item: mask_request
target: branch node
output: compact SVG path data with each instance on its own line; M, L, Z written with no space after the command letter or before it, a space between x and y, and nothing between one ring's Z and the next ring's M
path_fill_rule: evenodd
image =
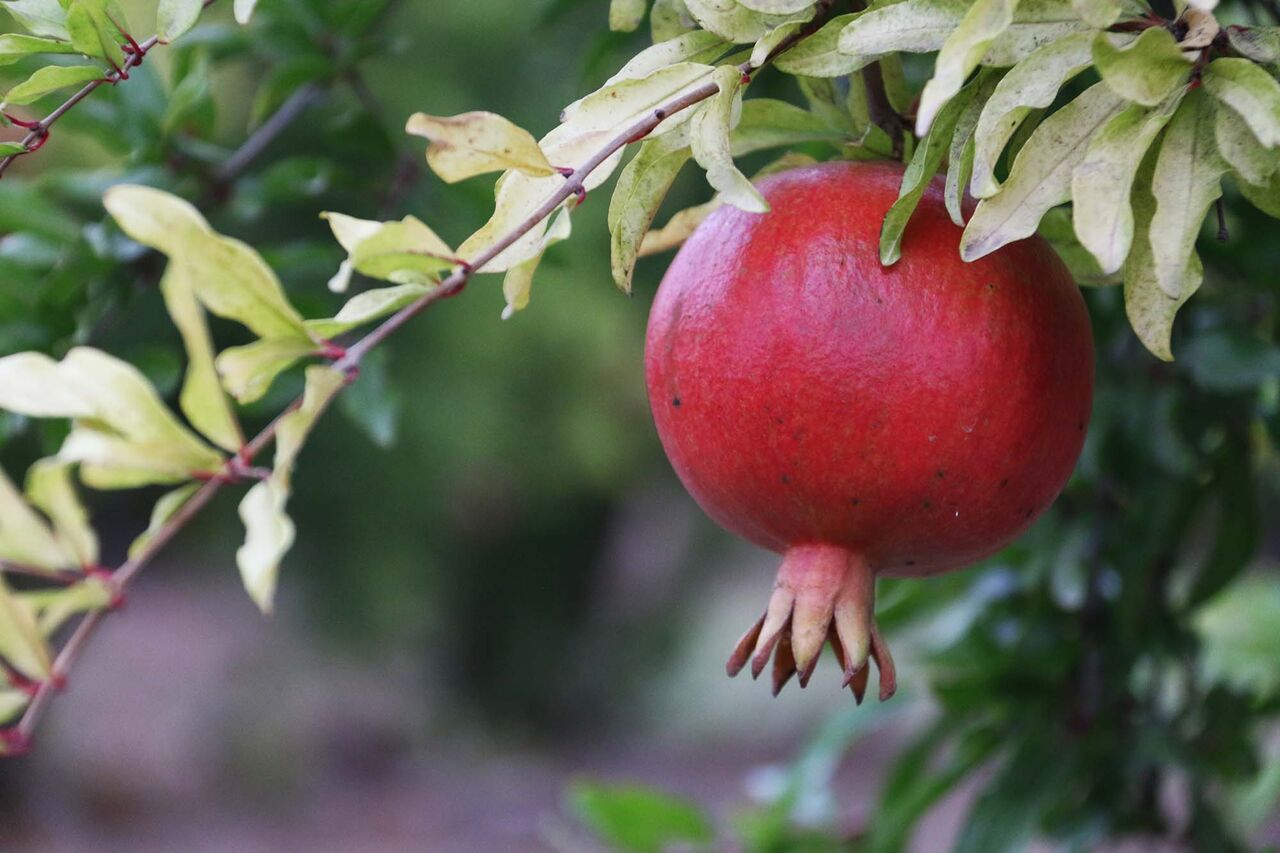
M558 174L567 179L571 179L575 175L576 171L573 167L563 167L559 166L557 167L553 167Z
M329 340L322 341L321 347L317 354L320 357L330 361L338 361L346 357L347 349Z

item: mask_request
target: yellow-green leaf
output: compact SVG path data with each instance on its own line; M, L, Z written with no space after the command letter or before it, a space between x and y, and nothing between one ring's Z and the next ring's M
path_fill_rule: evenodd
M47 95L65 88L81 86L93 80L102 79L103 71L96 66L75 65L73 66L50 66L39 69L24 81L11 88L5 96L4 103L8 105L28 105Z
M498 114L487 112L470 112L450 117L439 117L418 113L409 118L406 128L407 133L431 140L426 156L431 168L444 180L451 183L488 172L513 169L535 176L545 176L557 173L531 134Z
M34 615L29 607L18 599L0 574L0 656L21 673L33 679L42 679L50 673L51 663L48 647L40 632Z
M54 532L64 551L74 555L78 567L95 566L99 561L99 541L88 519L88 514L74 488L69 464L56 459L45 459L37 462L29 469L26 482L26 493L33 506L41 510L52 522Z

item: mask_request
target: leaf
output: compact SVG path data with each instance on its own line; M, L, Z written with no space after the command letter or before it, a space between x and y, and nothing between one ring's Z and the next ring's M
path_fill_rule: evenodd
M609 26L611 30L622 32L632 32L637 29L643 20L647 9L647 0L611 0L609 12Z
M606 81L605 86L611 86L625 80L643 78L660 69L684 62L711 64L721 58L731 45L713 33L701 30L694 30L658 43L642 51L631 59L616 73Z
M1006 67L1016 65L1037 50L1053 42L1076 33L1090 31L1090 27L1078 17L1068 0L1020 0L1012 22L1005 32L995 39L983 60L983 64L998 67Z
M841 52L838 47L841 34L845 28L864 13L858 12L834 17L818 30L778 57L774 62L774 67L786 73L799 76L824 77L842 77L855 71L867 64L861 57Z
M228 401L215 367L213 347L206 319L195 292L195 287L181 262L172 262L160 280L160 288L168 313L181 334L188 360L186 375L178 403L190 423L214 443L230 452L236 452L244 445L244 437L237 418Z
M655 43L662 43L696 28L697 24L689 14L682 0L655 0L650 16L652 38Z
M923 196L931 184L949 147L959 116L983 88L984 80L975 80L963 89L960 94L945 104L927 135L918 145L904 174L898 197L885 216L881 229L879 248L880 262L887 267L900 260L902 238L911 217Z
M1088 143L1094 134L1124 108L1125 103L1099 82L1040 124L1017 156L1008 179L998 194L980 201L961 239L961 255L968 262L985 256L1005 245L1032 235L1045 212L1069 199L1072 170L1084 158Z
M1075 233L1070 210L1057 208L1049 211L1041 221L1037 233L1049 242L1068 268L1076 282L1081 286L1098 287L1120 284L1123 280L1123 272L1107 274L1102 271L1095 259L1079 241Z
M307 370L306 388L301 406L282 417L277 434L275 464L271 478L254 486L246 495L240 506L240 516L246 527L246 542L237 552L237 563L248 594L262 611L269 614L272 610L280 562L295 540L295 528L285 509L291 490L292 471L298 455L316 422L346 381L342 374L326 366L313 366Z
M1242 27L1233 25L1225 28L1230 46L1244 57L1265 65L1275 65L1280 62L1280 27Z
M735 0L684 0L687 10L693 19L705 29L733 43L753 43L771 29L786 22L786 15L768 14L752 10Z
M317 346L312 341L291 336L283 338L264 338L244 346L228 348L218 355L215 365L226 389L240 404L245 405L258 401L265 395L278 375L291 367L303 358L316 354Z
M487 112L470 112L451 117L437 117L418 112L411 116L406 127L407 133L429 139L431 143L425 155L434 172L449 184L489 172L515 169L534 176L544 176L557 174L531 134L498 114Z
M23 691L14 689L0 689L0 725L8 724L18 717L26 708L30 701L30 696ZM0 743L0 755L4 755L4 746Z
M1122 267L1130 249L1134 226L1130 200L1134 178L1143 159L1156 137L1171 119L1182 99L1180 92L1157 108L1147 108L1137 104L1130 105L1108 122L1089 144L1084 157L1072 172L1073 219L1076 233L1082 245L1093 255L1104 274L1114 273Z
M354 424L379 448L390 449L396 444L398 436L398 423L403 409L404 399L400 384L392 381L388 365L390 360L386 350L373 350L362 359L359 380L350 386L338 400L342 413Z
M1094 63L1104 82L1118 95L1130 101L1148 106L1158 105L1171 95L1175 89L1186 85L1190 78L1192 67L1191 59L1179 47L1172 34L1160 26L1145 29L1134 41L1118 47L1109 34L1099 33L1093 43L1093 55Z
M321 338L331 338L387 316L416 301L433 288L418 284L406 284L397 286L372 289L350 299L332 319L313 320L307 321L307 328L312 335Z
M709 844L715 836L710 821L696 806L654 790L635 786L607 786L577 781L568 792L569 807L576 817L612 848L637 853L659 853L677 846Z
M99 563L99 546L98 539L88 520L88 515L73 486L69 464L54 459L45 459L37 462L29 469L26 482L26 493L33 506L41 510L52 522L54 532L63 550L74 557L74 566L44 566L50 568L89 567Z
M739 4L751 10L772 15L793 15L800 12L813 9L816 4L815 0L738 0Z
M837 144L848 141L848 135L838 128L833 127L824 119L814 113L784 101L765 98L757 98L742 102L740 119L731 136L733 156L737 157L771 148L784 147L806 142L826 142Z
M1151 241L1157 282L1167 296L1176 300L1184 294L1188 277L1187 268L1203 220L1213 202L1221 196L1221 179L1227 168L1214 145L1213 106L1201 91L1190 94L1169 125L1160 148L1152 181L1152 192L1157 204L1151 227Z
M197 21L203 8L203 0L159 0L156 15L157 35L162 42L172 42L192 28Z
M68 6L67 25L70 40L75 49L88 57L101 59L116 67L122 66L125 58L121 45L123 38L120 27L125 26L122 11L110 0L71 0Z
M568 126L576 135L596 131L610 131L616 133L685 91L705 82L716 69L709 65L691 62L681 62L659 68L644 76L620 79L580 99L566 108L562 115L562 126Z
M1280 145L1280 83L1260 67L1247 59L1223 58L1211 61L1204 71L1202 80L1205 90L1232 109L1245 121L1261 143L1269 149Z
M71 433L59 453L61 460L81 462L84 482L103 488L182 481L196 472L216 470L222 463L221 457L176 420L144 376L133 366L95 349L73 348L59 364L37 353L24 353L0 359L0 408L34 417L66 417L76 420Z
M29 506L4 472L0 470L0 562L51 570L77 569L81 566L74 549L54 535L48 524Z
M51 670L51 662L47 646L39 631L33 614L28 607L17 599L2 576L0 574L0 656L21 673L35 679L47 677Z
M717 197L710 202L680 211L672 216L670 220L661 228L649 231L644 237L639 250L639 256L643 257L671 250L680 246L706 218L712 212L723 205L722 201Z
M44 54L70 54L78 52L69 42L55 39L19 34L0 34L0 65L9 65L33 55Z
M131 543L128 552L129 559L135 558L150 547L155 537L195 494L200 488L200 483L190 483L167 493L158 500L153 508L148 528Z
M570 205L561 208L542 237L536 254L531 258L511 268L504 278L503 287L504 297L507 303L501 316L504 320L509 319L518 311L523 310L529 303L534 275L547 248L554 244L568 239L571 234Z
M1033 109L1049 107L1064 84L1092 64L1092 33L1077 33L1046 45L1016 65L1000 80L983 109L976 130L971 193L978 198L988 198L1000 189L993 172L1001 153L1014 133Z
M714 78L721 91L698 110L691 122L690 142L694 158L707 172L707 180L723 197L725 202L751 213L767 213L769 205L747 178L737 168L733 160L730 135L741 114L742 79L737 67L725 66L716 70Z
M622 171L611 199L607 220L610 233L611 267L615 284L625 292L630 293L635 266L641 244L677 175L691 157L691 150L686 146L673 149L666 137L643 142L635 156Z
M76 583L60 588L39 590L20 593L19 598L32 612L37 621L38 629L44 636L51 636L63 626L67 620L78 614L102 610L111 605L112 591L106 582L96 577L90 577Z
M765 65L782 44L797 34L812 16L812 9L808 15L799 16L766 32L754 45L749 60L750 66L754 69L758 69Z
M1268 574L1254 573L1239 579L1201 608L1194 617L1194 625L1204 648L1203 668L1208 681L1250 694L1261 701L1280 694L1280 634L1273 629L1280 617L1280 588Z
M234 0L233 8L235 20L242 25L249 23L257 6L258 0Z
M1198 257L1193 253L1184 271L1179 294L1171 298L1159 284L1156 276L1151 237L1152 220L1155 213L1155 200L1151 193L1150 184L1155 158L1149 158L1140 174L1132 198L1135 227L1133 246L1125 267L1124 296L1126 313L1134 332L1152 354L1165 361L1172 361L1171 341L1172 327L1178 310L1201 284L1203 269Z
M962 228L965 224L963 207L966 189L971 179L975 146L973 135L985 103L1001 78L995 74L984 75L981 89L972 98L968 98L958 114L947 155L948 166L944 188L944 203L953 222Z
M24 81L10 89L5 97L4 103L8 105L25 105L33 103L48 94L66 88L80 86L103 77L102 70L96 66L75 65L71 66L50 66L39 69Z
M1247 183L1258 185L1264 184L1280 165L1280 155L1264 147L1238 113L1228 108L1215 109L1215 143L1221 155L1234 171Z
M67 40L69 36L66 25L67 9L57 0L4 0L3 4L7 12L24 28L36 36L45 36L57 39Z
M1092 27L1103 31L1114 24L1121 14L1121 3L1117 0L1072 0L1072 6L1078 16Z
M922 92L917 115L916 132L921 136L926 134L939 111L960 89L968 77L981 61L996 38L1010 26L1019 0L974 0L957 27L944 42L936 59L933 77L926 84Z
M157 250L182 263L200 302L215 315L241 323L260 337L307 337L302 318L289 302L277 277L256 251L242 242L216 234L192 205L174 195L147 187L132 185L116 185L104 194L104 204L122 229L131 239Z
M840 52L860 60L861 64L849 70L856 70L881 55L898 52L931 52L939 49L959 25L967 8L966 3L949 0L906 0L872 9L856 17L840 33L836 44Z
M1276 171L1265 185L1257 185L1238 180L1237 185L1242 194L1248 201L1261 211L1274 218L1280 218L1280 171Z
M427 225L411 215L398 222L380 222L356 219L339 213L328 212L321 215L329 223L337 240L349 254L349 263L353 269L367 276L400 284L413 284L425 287L439 282L441 275L459 264L452 251Z

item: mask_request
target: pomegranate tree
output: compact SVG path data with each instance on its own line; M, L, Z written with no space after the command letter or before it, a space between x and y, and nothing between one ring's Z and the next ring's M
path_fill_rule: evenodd
M766 179L759 186L772 211L762 216L723 206L703 223L674 259L654 302L647 337L647 385L656 425L672 465L694 498L721 526L784 556L767 610L736 645L727 667L733 676L749 662L756 677L772 657L775 695L796 672L805 687L828 640L859 702L867 689L869 657L879 665L881 700L895 692L894 665L873 619L874 583L879 575L923 577L961 569L1001 549L1029 527L1063 489L1082 448L1091 409L1094 370L1092 336L1085 304L1069 272L1046 242L1037 237L1016 242L973 263L963 263L957 250L961 232L945 211L940 185L929 188L905 234L901 262L885 268L877 257L881 223L899 192L903 170L898 164L837 162L796 169Z

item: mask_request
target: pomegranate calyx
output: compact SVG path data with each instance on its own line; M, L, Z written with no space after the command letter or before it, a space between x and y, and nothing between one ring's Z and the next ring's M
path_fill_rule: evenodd
M863 557L836 545L801 545L790 548L785 555L766 612L739 641L725 668L730 677L736 676L750 660L752 677L757 679L773 657L772 686L775 697L792 677L798 674L801 688L808 686L824 643L831 645L843 672L843 686L849 687L860 705L869 681L869 661L874 661L880 672L880 701L890 699L896 690L896 672L891 655L873 620L875 573Z

